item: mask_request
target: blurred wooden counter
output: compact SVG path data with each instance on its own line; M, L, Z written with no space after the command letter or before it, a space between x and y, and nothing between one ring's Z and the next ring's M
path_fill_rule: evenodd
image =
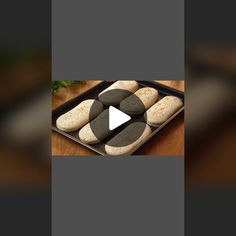
M137 155L174 155L179 156L184 155L184 115L183 113L178 116L169 124L165 127L157 134L153 137L139 149L134 153ZM53 131L52 132L52 156L77 156L96 155L96 153L79 144L72 141ZM102 81L88 81L84 84L76 84L69 88L63 88L59 89L56 93L52 95L52 110L69 100L96 85ZM156 81L177 89L183 91L184 91L184 81Z

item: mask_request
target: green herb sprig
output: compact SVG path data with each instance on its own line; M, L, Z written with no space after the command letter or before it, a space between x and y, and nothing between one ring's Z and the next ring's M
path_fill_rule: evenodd
M84 83L84 81L67 80L57 80L59 81L54 80L53 82L52 80L51 91L53 93L54 93L58 91L58 89L63 87L65 88L69 87L74 84L79 83Z

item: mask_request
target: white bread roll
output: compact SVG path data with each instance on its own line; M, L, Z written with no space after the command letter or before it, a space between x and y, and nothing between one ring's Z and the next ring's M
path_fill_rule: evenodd
M151 133L151 128L146 124L142 122L137 122L133 123L128 126L109 141L105 146L105 150L108 155L116 155L114 156L121 155L128 155L132 153L135 148L147 138ZM134 138L137 132L139 132L138 129L139 129L143 130L142 135L138 138L136 139ZM130 140L135 140L130 144L128 144ZM127 143L124 146L123 143Z
M128 114L135 115L141 114L142 113L154 104L158 99L159 94L157 90L153 88L149 87L145 87L138 90L132 95L124 99L120 104L120 110Z
M57 128L63 131L68 132L76 131L90 121L88 120L94 118L103 111L103 107L102 103L96 100L90 99L89 99L82 102L78 105L69 111L62 115L56 120L56 124ZM93 110L91 113L90 110L93 105Z
M93 120L80 129L79 134L78 134L81 141L88 144L95 144L99 143L104 139L109 136L111 132L109 129L109 110L107 109L105 110ZM94 133L93 130L96 130Z
M178 110L183 106L183 103L181 99L177 97L173 96L166 96L159 101L150 108L148 109L144 115L145 118L147 123L152 126L158 126L165 122L169 118Z
M135 92L139 87L138 83L135 81L117 81L103 91L98 95L98 99L104 104L108 106L111 105L116 105L120 103L123 99L129 96L130 96L130 94Z

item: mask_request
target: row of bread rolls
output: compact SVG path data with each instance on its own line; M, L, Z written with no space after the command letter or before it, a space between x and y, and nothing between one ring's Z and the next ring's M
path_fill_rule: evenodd
M57 128L63 131L68 132L76 131L82 127L101 113L104 109L103 105L115 105L120 103L124 98L137 90L138 90L138 83L135 81L117 81L100 93L98 96L99 101L93 99L89 99L82 102L78 105L69 111L62 115L56 120L56 124ZM105 92L111 91L115 89L119 89L114 94L106 93ZM92 110L93 114L90 114L90 111L92 106L94 106ZM126 90L130 93L125 93Z

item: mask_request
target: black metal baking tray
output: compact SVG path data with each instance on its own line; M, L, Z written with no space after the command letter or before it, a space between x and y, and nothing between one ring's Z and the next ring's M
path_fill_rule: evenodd
M113 133L101 143L93 145L87 144L81 142L78 136L78 131L72 132L66 132L59 130L56 126L56 121L58 117L70 110L76 106L81 102L87 99L97 99L99 93L116 81L104 81L76 97L68 101L54 110L53 109L52 116L52 130L53 130L74 141L88 148L101 155L106 155L105 150L105 143L109 141L113 137L117 134L128 125L133 122L137 121L141 121L145 122L143 115L137 116L136 117L120 127ZM168 95L172 95L181 98L184 104L184 92L177 90L156 82L150 81L137 81L140 88L145 87L152 87L158 90L159 94L159 101L163 97ZM165 122L161 125L157 127L151 127L152 133L141 143L135 148L134 152L154 135L157 133L172 120L179 114L184 110L184 106L183 106Z

